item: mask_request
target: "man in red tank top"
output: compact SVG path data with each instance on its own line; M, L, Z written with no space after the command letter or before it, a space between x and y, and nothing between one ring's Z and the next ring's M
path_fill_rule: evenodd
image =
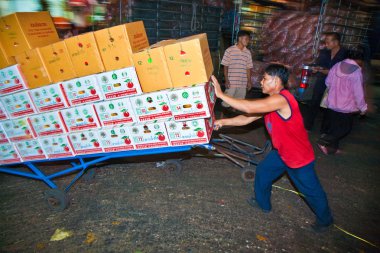
M214 76L211 77L215 87L216 96L218 97L234 108L247 114L237 116L233 118L226 118L215 121L215 129L217 130L224 126L239 126L246 125L264 116L266 128L272 139L273 149L257 167L254 186L254 193L247 201L251 206L260 208L263 212L268 212L272 209L270 200L272 187L273 182L286 172L297 188L305 197L305 199L315 214L316 220L312 227L316 232L324 232L334 223L325 193L314 170L314 152L303 123L303 120L297 102L291 93L283 87L288 83L289 72L286 67L278 64L272 64L266 68L265 73L261 82L263 93L268 94L267 98L254 100L236 99L224 94L223 93L218 82Z

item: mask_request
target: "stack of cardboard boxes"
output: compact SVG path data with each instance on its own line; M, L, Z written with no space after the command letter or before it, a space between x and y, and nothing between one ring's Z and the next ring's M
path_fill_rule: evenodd
M177 40L168 40L149 46L144 26L142 20L76 36L60 41L48 12L37 13L17 13L4 17L0 31L0 165L25 161L66 157L91 153L125 151L131 150L208 143L211 137L213 122L213 110L215 99L213 88L209 81L213 68L206 35L200 34Z

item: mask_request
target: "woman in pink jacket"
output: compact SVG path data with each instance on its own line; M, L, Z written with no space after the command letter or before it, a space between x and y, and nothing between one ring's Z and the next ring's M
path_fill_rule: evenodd
M350 133L352 126L354 113L359 112L364 115L367 109L367 105L364 98L364 91L362 71L361 67L359 66L363 59L363 53L359 51L350 51L349 54L348 59L342 61L333 66L328 75L326 81L326 85L328 89L328 94L325 103L327 109L324 116L321 127L321 135L317 143L319 147L324 154L335 154L338 150L340 140Z

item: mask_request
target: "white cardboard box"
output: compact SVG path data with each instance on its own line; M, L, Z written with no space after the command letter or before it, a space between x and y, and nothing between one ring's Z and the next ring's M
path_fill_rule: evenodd
M15 145L17 149L23 160L24 161L40 160L47 159L47 158L46 154L41 145L38 139L35 139L31 140L27 140L23 141L15 142Z
M172 112L171 112L168 99L166 95L168 91L160 91L158 92L154 92L132 97L130 99L134 112L139 122L151 122L156 120L167 119L172 117Z
M145 149L165 147L170 146L169 139L166 130L164 120L159 122L154 122L142 124L141 123L137 123L131 126L131 131L132 141L134 142L136 149Z
M168 92L169 103L175 120L179 121L202 118L209 118L212 114L216 99L214 89L210 82L207 83L183 88L173 89Z
M38 112L37 111L29 95L28 91L20 91L22 92L15 93L1 97L0 98L1 102L6 110L7 114L10 118L16 118L34 114Z
M62 116L69 132L80 131L89 129L93 129L100 128L100 123L93 104L88 104L86 105L78 106L69 108L61 111L62 115Z
M7 143L9 142L9 140L6 133L3 128L2 125L1 121L0 124L0 144Z
M5 120L9 119L9 118L5 109L2 103L1 102L0 100L0 120Z
M131 135L130 131L130 127L125 125L120 125L122 126L118 126L103 128L99 131L99 135L101 144L104 149L105 152L112 152L132 150L134 149L133 141Z
M70 157L74 156L74 152L72 148L67 135L63 133L63 135L52 136L40 138L40 142L48 157L49 158L53 159L54 158L59 158Z
M14 143L2 143L4 144L0 144L0 164L9 164L22 162L22 159L17 150L15 147Z
M38 114L31 116L30 115L30 120L35 131L39 137L62 134L68 132L67 128L63 120L61 112L57 111L52 111L54 112L49 112Z
M69 134L69 140L73 148L76 155L91 154L96 153L100 153L104 152L104 151L101 145L100 140L98 133L98 130L89 130L87 131L77 132Z
M68 107L68 103L64 94L59 84L60 83L58 83L30 90L29 93L35 105L39 112L46 112L54 110L58 110L63 109Z
M8 137L10 141L16 141L29 140L33 139L37 137L37 135L33 128L29 118L25 117L26 118L22 118L4 121L2 122L2 126Z
M136 118L133 111L131 104L128 98L122 98L120 99L104 101L99 103L94 104L98 116L102 126L108 126L124 124L131 124L137 122Z
M27 89L27 84L26 80L23 75L19 66L19 64L15 64L17 65L10 66L0 70L0 95L10 94L16 92L21 91Z
M65 94L69 104L72 106L85 104L87 103L91 103L104 100L97 82L96 75L91 75L89 76L81 77L60 83L60 85Z
M138 78L134 67L130 67L121 69L102 73L96 75L99 85L105 98L106 99L110 99L131 96L142 94L142 92Z

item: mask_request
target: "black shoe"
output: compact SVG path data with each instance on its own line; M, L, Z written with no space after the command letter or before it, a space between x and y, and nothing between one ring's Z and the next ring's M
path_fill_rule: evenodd
M251 206L255 208L259 209L263 212L265 213L269 213L270 211L271 210L267 210L260 207L255 198L251 197L247 199L247 203Z
M333 228L333 223L331 223L327 225L323 225L316 222L311 225L312 230L317 233L322 233L328 231L332 226Z

